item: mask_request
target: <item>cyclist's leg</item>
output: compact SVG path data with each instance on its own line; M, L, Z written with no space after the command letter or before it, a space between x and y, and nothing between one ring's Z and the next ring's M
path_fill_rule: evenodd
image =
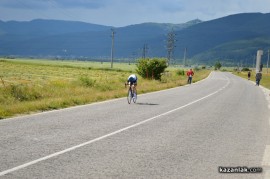
M134 86L134 93L138 94L137 93L137 88L136 90L137 83L135 81Z
M135 101L134 102L135 104L137 97L137 87L136 89L137 83L135 81L134 86L133 92L134 96L133 94L134 98Z
M130 82L131 95L133 97L134 90L134 86L133 82Z
M131 103L132 97L132 93L130 85L128 89L127 99L129 104Z
M137 99L137 94L136 85L136 81L133 85L133 98L132 98L134 103L136 103Z

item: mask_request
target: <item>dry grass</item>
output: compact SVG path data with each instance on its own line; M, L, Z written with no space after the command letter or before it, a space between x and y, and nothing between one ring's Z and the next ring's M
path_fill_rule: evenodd
M135 73L136 66L125 64L114 64L115 69L111 70L109 63L77 62L56 61L42 60L12 60L0 59L0 119L22 114L26 114L34 112L63 108L77 105L88 104L94 102L126 96L126 90L124 84L127 78L131 73ZM186 84L186 76L177 75L177 69L171 68L162 77L161 81L151 80L146 80L139 77L138 82L138 94L170 88ZM201 70L196 72L193 81L195 82L207 77L211 71Z

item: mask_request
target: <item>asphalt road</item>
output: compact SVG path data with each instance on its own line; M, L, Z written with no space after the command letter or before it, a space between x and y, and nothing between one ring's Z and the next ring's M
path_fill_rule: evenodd
M126 178L223 178L268 178L270 169L270 115L269 98L260 87L255 86L252 82L237 77L229 73L213 72L207 79L194 84L168 90L138 96L137 104L128 105L125 98L99 103L9 119L0 121L0 178L11 179L18 178L22 179L37 178ZM220 167L260 167L264 170L260 173L225 173L220 173Z

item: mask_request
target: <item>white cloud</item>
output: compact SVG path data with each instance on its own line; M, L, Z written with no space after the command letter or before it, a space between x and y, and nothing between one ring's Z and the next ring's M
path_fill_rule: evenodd
M261 12L265 13L269 12L270 0L214 0L216 1L211 0L0 0L0 20L29 20L38 18L71 20L91 22L92 23L117 26L121 26L146 22L158 22L181 23L198 18L204 20L209 20L225 16L232 14L248 12Z

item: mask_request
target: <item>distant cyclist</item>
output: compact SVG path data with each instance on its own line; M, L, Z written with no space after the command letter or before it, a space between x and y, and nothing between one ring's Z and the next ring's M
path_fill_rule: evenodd
M136 75L135 74L131 74L128 78L127 83L130 87L131 86L132 91L135 92L136 92L136 88L138 79Z

